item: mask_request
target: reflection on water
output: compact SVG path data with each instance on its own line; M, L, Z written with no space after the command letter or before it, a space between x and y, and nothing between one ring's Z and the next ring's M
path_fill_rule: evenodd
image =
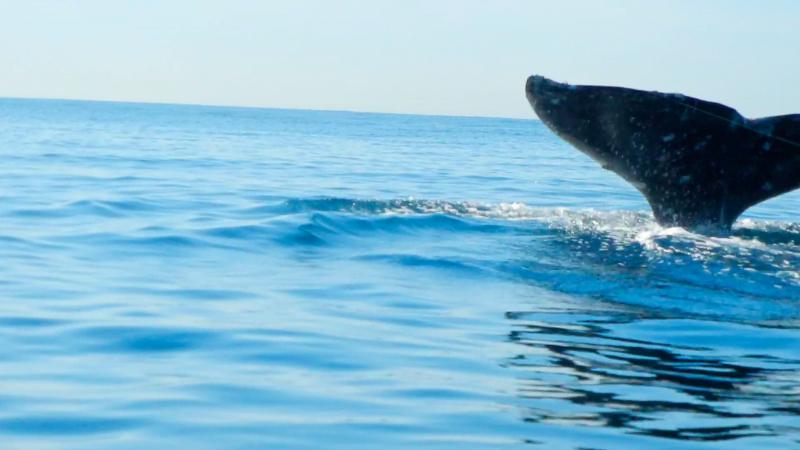
M579 429L593 429L619 436L637 436L647 440L635 443L617 439L611 447L646 445L664 446L667 439L682 449L691 443L739 445L743 448L790 447L800 443L800 337L798 333L800 286L797 276L800 265L799 231L793 224L746 221L739 224L729 238L710 238L675 229L658 229L645 215L627 214L613 216L590 213L549 221L550 236L542 243L540 233L518 251L524 257L515 263L514 275L518 280L587 299L583 306L567 305L561 311L551 303L505 314L512 327L507 339L517 347L516 355L503 363L517 375L524 422L537 426L556 426L569 433ZM541 441L547 448L560 440L551 438ZM603 442L595 436L587 442Z
M596 317L566 315L542 322L536 313L511 312L506 315L514 327L507 339L519 345L519 354L505 363L517 372L520 379L519 395L524 401L525 421L573 426L614 428L626 433L688 441L720 441L751 437L781 437L781 443L800 442L800 360L765 354L775 348L758 348L758 344L779 343L778 349L800 346L798 339L780 329L748 330L764 334L761 342L737 341L737 334L724 325L697 321L619 318L601 320ZM678 345L665 343L671 340L686 341ZM647 339L636 338L639 334L647 335Z

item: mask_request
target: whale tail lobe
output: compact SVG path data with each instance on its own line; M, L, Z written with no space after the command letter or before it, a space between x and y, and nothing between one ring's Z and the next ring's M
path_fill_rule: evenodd
M529 77L526 87L526 96L540 119L559 136L629 182L643 194L650 204L657 222L665 226L678 226L696 230L719 229L727 231L739 215L752 205L800 187L800 114L749 120L728 106L677 94L668 94L617 87L573 85L556 82L540 76Z

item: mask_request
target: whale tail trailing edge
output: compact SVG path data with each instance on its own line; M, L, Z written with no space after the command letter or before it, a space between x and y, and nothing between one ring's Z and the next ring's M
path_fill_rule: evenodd
M735 110L724 105L682 95L643 91L619 87L570 85L553 81L540 76L528 78L526 96L541 120L558 135L636 187L649 202L657 221L664 226L680 226L688 229L728 231L738 216L752 205L800 187L800 114L770 117L752 120L744 118Z
M768 117L747 121L745 125L750 129L751 133L755 133L761 137L759 146L752 150L755 154L751 159L755 169L760 175L761 184L759 189L748 191L750 195L742 195L743 211L753 205L782 194L800 188L800 114Z

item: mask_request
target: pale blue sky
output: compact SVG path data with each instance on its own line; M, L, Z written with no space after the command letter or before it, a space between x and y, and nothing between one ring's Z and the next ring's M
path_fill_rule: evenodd
M615 84L651 90L675 91L731 104L749 117L800 111L800 0L659 1L413 0L0 0L0 96L119 100L439 114L533 117L523 95L524 80L533 72L572 83Z

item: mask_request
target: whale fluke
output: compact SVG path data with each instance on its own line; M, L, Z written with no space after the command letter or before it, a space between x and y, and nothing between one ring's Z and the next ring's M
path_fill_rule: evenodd
M607 86L572 85L556 82L540 76L531 76L526 83L526 96L539 118L558 135L636 187L647 198L658 224L705 232L729 232L734 221L750 206L800 187L800 114L751 119L745 118L728 106L678 94L670 94Z

